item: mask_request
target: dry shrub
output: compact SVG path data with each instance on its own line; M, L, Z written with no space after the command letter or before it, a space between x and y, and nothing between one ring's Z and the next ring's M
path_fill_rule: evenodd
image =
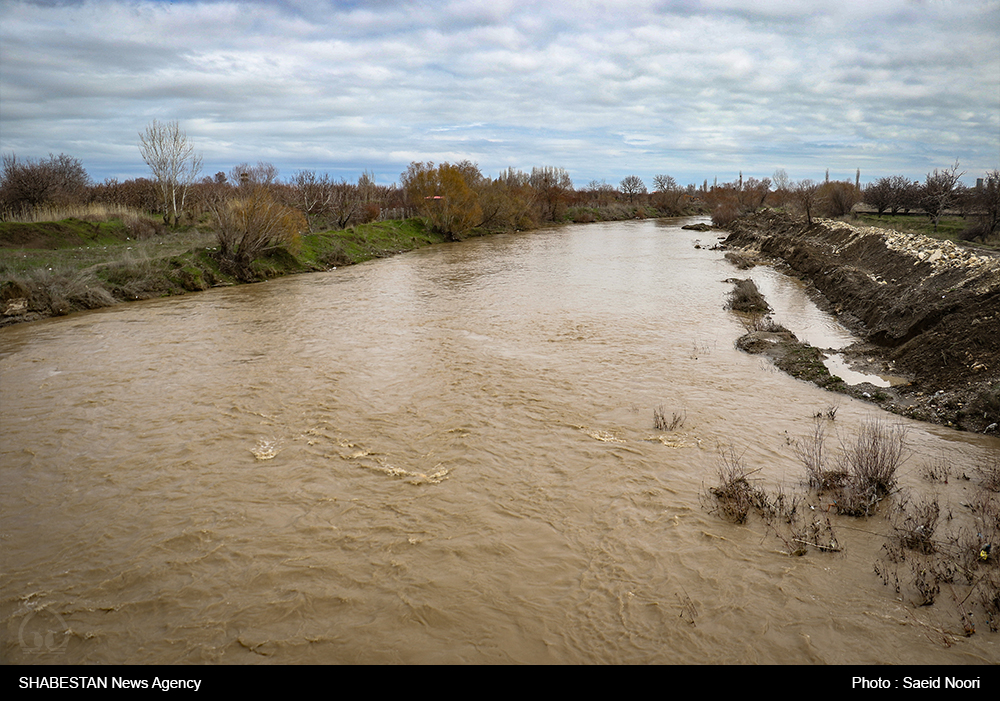
M724 254L725 259L729 261L739 269L744 270L755 267L757 263L756 259L751 255L742 251L729 251Z
M28 309L58 316L67 314L77 309L93 309L113 305L118 302L91 270L80 271L67 268L43 268L30 271L17 281L18 287L26 293Z
M831 489L842 487L847 479L847 473L837 470L827 469L829 457L826 447L826 424L821 418L815 418L813 431L811 435L804 439L797 440L792 444L794 453L805 468L809 486L821 493Z
M951 465L949 460L945 456L940 456L924 466L923 475L926 480L933 482L948 483L951 473Z
M672 412L671 419L668 420L665 415L665 410L663 405L658 405L654 410L654 429L661 431L673 431L683 427L686 417L686 412L682 411L680 415L676 412Z
M734 289L729 293L728 308L741 312L765 314L771 311L770 307L752 279L731 280L734 284Z
M266 185L251 185L235 199L215 203L213 211L216 219L216 231L220 262L240 279L247 281L254 279L251 263L270 249L284 248L294 252L300 244L300 234L309 228L304 213L280 203Z
M161 220L156 220L134 213L130 213L122 216L122 222L127 233L134 240L139 240L156 237L167 233L167 227L163 224Z
M1000 626L1000 560L992 548L1000 536L1000 499L980 482L964 504L972 520L957 519L949 512L943 519L937 499L913 502L903 498L889 516L892 532L883 545L883 553L873 566L885 585L891 585L901 594L904 584L912 588L915 606L934 605L945 584L952 595L966 635L975 633L975 605L980 606L989 629L996 632Z
M980 480L981 486L988 491L996 493L1000 491L1000 452L998 452L982 458L976 466L976 472Z
M839 493L836 503L839 513L856 516L870 516L879 502L896 488L897 480L897 471L907 455L904 426L898 424L890 426L880 418L874 418L863 424L853 442L840 445L842 452L839 471L847 474L847 478Z
M709 490L716 500L718 510L726 519L738 524L745 523L751 511L756 508L766 507L768 500L765 492L751 483L749 477L758 470L749 471L743 460L743 455L731 447L720 451L718 470L719 485Z
M737 203L733 202L723 202L715 207L711 215L711 219L714 226L725 229L742 216L743 212Z
M747 333L764 332L776 333L787 332L787 328L775 322L769 314L765 314L754 312L748 313L740 314L740 321Z
M928 501L921 501L911 505L904 499L898 510L899 517L893 527L894 535L902 548L926 554L932 554L936 549L933 538L940 516L939 501L935 498Z

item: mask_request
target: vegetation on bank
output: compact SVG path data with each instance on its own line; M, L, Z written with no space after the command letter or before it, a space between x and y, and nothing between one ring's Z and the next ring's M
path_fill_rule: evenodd
M242 270L234 270L220 254L217 232L192 228L135 239L132 230L118 218L95 223L70 218L59 222L28 224L0 221L0 325L107 306L124 301L161 297L303 272L324 270L383 257L444 241L444 237L429 230L420 219L374 222L340 230L298 236L294 249L278 245L260 253ZM28 239L36 245L31 248L10 248L10 242Z
M971 189L958 180L963 174L957 165L929 173L923 183L912 181L902 176L882 177L862 189L858 172L854 182L830 180L828 175L823 183L806 179L793 183L782 170L777 171L773 179L740 178L735 182L705 188L705 201L711 209L713 223L720 228L727 228L740 218L766 207L799 214L811 225L815 217L862 219L864 224L920 233L957 242L972 242L991 247L1000 246L1000 170L989 171Z
M182 294L200 290L350 265L456 239L436 229L425 216L357 223L344 229L285 235L280 230L282 217L295 217L295 211L252 202L228 209L228 229L221 231L212 217L205 217L200 226L166 227L158 217L140 212L105 211L103 207L75 208L75 216L57 221L21 222L0 222L0 326L107 306L121 302ZM564 222L633 219L662 214L656 210L613 205L587 208L587 218L570 209ZM277 235L252 219L278 221ZM490 233L480 228L464 232L462 238ZM247 244L246 232L258 233L252 247Z
M475 163L411 163L395 185L379 185L367 171L354 183L305 170L279 181L277 168L266 162L238 164L229 171L202 177L202 160L177 123L152 122L139 136L138 151L153 177L92 183L80 161L64 154L34 160L3 154L0 175L0 323L100 306L127 299L140 299L342 265L439 241L458 241L471 236L533 228L568 222L587 222L712 213L713 222L721 228L762 207L801 211L809 223L814 216L853 216L860 201L869 202L878 214L917 211L926 213L936 232L966 240L995 241L1000 203L1000 172L992 171L975 190L960 185L958 165L928 175L923 185L885 177L862 190L859 172L854 181L792 182L781 169L771 179L739 178L738 182L680 186L669 174L656 175L650 191L640 177L629 174L617 186L597 180L576 188L565 169L548 166L522 171L510 168L493 178L483 174ZM948 224L947 212L973 222L960 230Z
M575 189L568 173L559 167L537 167L526 173L510 168L496 177L485 176L474 163L411 163L397 185L378 185L367 171L354 183L303 170L282 182L274 165L264 162L239 164L227 172L201 177L202 160L176 122L153 122L139 136L139 152L154 177L92 184L80 161L64 154L43 159L19 159L13 154L3 155L0 178L0 324L109 305L118 301L155 297L350 264L439 242L505 231L526 230L554 224L671 216L706 212L704 204L667 175L657 176L652 193L637 176L627 176L617 188L600 181Z

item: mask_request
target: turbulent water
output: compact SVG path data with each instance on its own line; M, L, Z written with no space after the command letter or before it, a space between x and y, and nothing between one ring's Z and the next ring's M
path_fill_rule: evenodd
M339 270L74 315L0 329L0 440L3 655L4 662L139 663L980 663L1000 660L1000 635L983 631L968 639L941 634L962 630L951 598L918 609L872 571L887 522L833 518L842 551L793 557L758 520L736 527L712 512L706 488L718 482L719 449L735 448L765 486L805 494L804 474L790 443L812 431L814 413L839 405L833 428L847 437L879 409L784 376L763 359L733 349L743 327L723 303L736 270L710 247L715 235L681 230L678 222L648 221L567 227L438 246ZM921 464L932 455L968 471L1000 441L906 421L912 456L903 468L903 489L934 493L958 514L970 482L929 483L921 477ZM795 306L815 314L801 291L781 321L795 330ZM653 429L654 409L679 422L673 432Z

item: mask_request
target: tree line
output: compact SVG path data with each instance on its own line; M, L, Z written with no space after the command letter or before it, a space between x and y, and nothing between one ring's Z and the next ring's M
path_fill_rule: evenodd
M765 206L797 210L811 226L814 217L838 218L852 214L858 205L865 205L881 217L885 214L919 214L927 216L936 229L944 214L956 215L969 222L961 236L964 240L985 242L996 234L1000 223L1000 169L987 172L972 188L959 181L964 174L957 162L950 167L929 172L924 181L915 181L901 175L881 177L864 187L860 186L860 171L853 181L830 180L828 171L824 182L807 179L792 181L783 170L776 171L773 178L743 178L742 173L737 181L722 184L704 185L705 198L712 209L713 224L725 228L736 219Z
M1000 171L988 172L975 188L963 186L958 164L928 174L923 183L900 176L881 177L862 189L859 171L853 182L826 179L792 181L782 169L769 178L742 177L735 182L680 186L670 174L655 175L651 191L639 176L629 174L616 185L601 180L576 188L566 169L548 166L532 168L530 172L509 168L495 177L485 175L469 160L453 163L412 162L395 185L379 185L367 170L355 182L301 169L283 181L271 163L240 163L227 172L204 175L202 159L177 122L154 121L138 134L138 150L152 177L92 182L79 160L65 154L32 160L4 154L0 166L0 219L14 218L43 206L99 203L160 215L165 226L208 225L216 230L222 257L238 270L270 247L294 245L301 234L317 230L341 229L385 218L422 217L429 228L455 241L472 233L527 229L554 222L678 215L711 210L714 224L724 227L740 216L764 206L797 209L811 223L814 216L841 217L863 202L881 214L920 211L936 224L947 210L976 220L964 236L985 240L996 233L1000 206Z

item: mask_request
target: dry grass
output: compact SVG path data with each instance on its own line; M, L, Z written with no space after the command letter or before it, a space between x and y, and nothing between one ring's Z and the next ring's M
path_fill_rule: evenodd
M842 452L839 471L847 474L847 479L840 492L836 503L839 512L855 516L870 516L879 502L897 487L897 471L907 456L905 428L900 424L889 425L879 417L865 422L852 441L840 444Z
M770 307L752 279L733 279L734 289L729 293L728 308L741 312L765 314L771 311Z
M139 218L149 220L149 216L133 208L122 205L115 205L103 203L56 206L52 205L45 205L23 212L16 213L11 211L3 213L2 221L26 223L54 222L72 218L87 221L107 221L113 219Z
M846 482L848 477L847 473L840 470L828 469L829 456L826 446L826 424L821 415L814 419L814 426L812 434L806 438L794 441L792 445L794 453L805 469L809 486L821 493L833 489L842 487Z
M686 413L684 410L679 414L673 411L671 417L668 421L665 415L665 410L663 405L658 405L654 410L654 428L657 430L671 432L683 427L686 420Z
M709 492L714 496L719 513L729 521L739 524L745 523L751 511L767 503L766 493L751 482L749 477L760 470L749 470L744 462L742 453L737 453L735 448L730 447L720 451L718 462L718 486L710 488Z
M840 454L835 461L831 460L826 448L826 426L821 415L815 418L812 436L793 442L793 450L805 469L809 486L821 493L830 492L833 497L833 503L839 513L855 516L870 516L880 501L895 489L897 482L897 472L907 455L905 432L901 425L889 425L877 417L863 424L853 440L841 440Z

